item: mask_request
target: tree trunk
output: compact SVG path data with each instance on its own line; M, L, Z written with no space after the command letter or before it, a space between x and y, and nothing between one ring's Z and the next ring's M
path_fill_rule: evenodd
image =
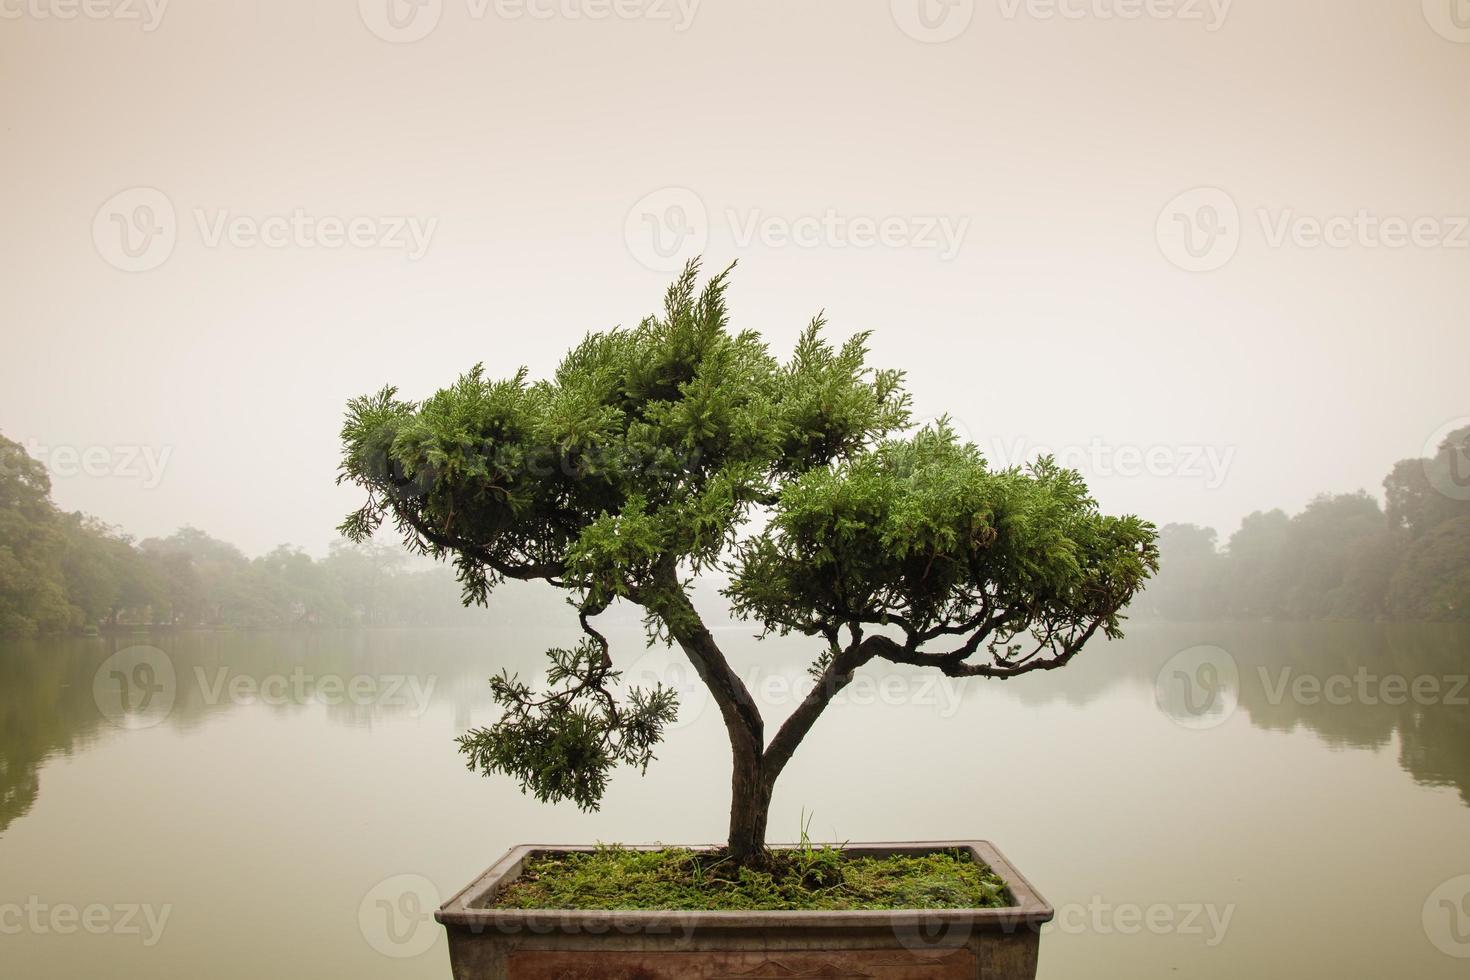
M759 749L753 753L731 744L735 749L732 776L732 792L728 843L732 859L740 865L757 865L762 862L766 851L766 837L772 787L764 776Z
M661 571L661 591L639 601L662 619L671 637L680 645L720 710L728 735L733 758L729 849L734 860L741 865L759 864L764 860L766 831L773 779L769 777L764 764L765 742L763 720L753 697L727 660L674 576L672 564Z

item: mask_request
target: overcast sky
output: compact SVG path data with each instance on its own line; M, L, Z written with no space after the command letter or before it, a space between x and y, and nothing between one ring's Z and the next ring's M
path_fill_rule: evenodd
M685 254L741 263L731 293L736 326L758 328L781 353L820 307L838 335L872 328L876 363L907 368L921 417L947 412L1000 463L1050 448L1086 472L1106 509L1232 529L1255 508L1299 508L1317 491L1377 490L1385 471L1470 411L1470 180L1470 16L1452 17L1455 0L1348 3L1332 0L776 0L355 0L271 2L0 0L0 38L5 356L0 359L0 429L52 466L57 501L148 537L191 523L256 553L284 541L321 553L358 494L333 485L344 401L390 382L421 398L480 360L492 374L545 373L585 331L634 323L657 308L670 271Z

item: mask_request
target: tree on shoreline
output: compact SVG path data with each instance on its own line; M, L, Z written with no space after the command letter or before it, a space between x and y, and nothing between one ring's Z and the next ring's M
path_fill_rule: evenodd
M553 649L543 692L503 674L491 683L504 717L459 739L472 769L510 774L541 798L595 808L616 763L645 767L677 705L663 687L616 695L613 653L593 621L618 600L644 612L650 641L672 643L684 652L720 710L733 754L729 850L740 863L760 861L775 780L835 695L873 660L938 669L948 676L1004 678L1066 665L1095 634L1120 635L1120 612L1157 564L1153 527L1135 517L1103 517L1077 474L1043 459L1028 472L994 469L944 422L905 437L910 405L899 372L868 367L865 333L833 347L815 319L785 364L774 359L756 333L729 330L725 299L728 269L699 288L693 263L667 291L663 313L634 328L590 335L567 356L550 380L531 383L523 369L506 381L490 381L479 366L421 404L400 400L392 387L349 404L340 480L363 487L368 499L341 527L350 538L364 540L391 521L412 551L455 561L467 602L481 602L504 579L543 580L567 591L586 636L573 650ZM758 706L690 599L693 577L715 569L728 573L731 610L770 632L812 637L813 690L769 739Z
M95 518L59 510L51 499L47 469L19 444L0 436L0 636L47 634L113 628L285 628L463 624L468 617L456 598L453 577L441 568L411 569L396 545L333 541L327 558L315 560L296 547L282 546L253 560L233 546L187 525L169 536L138 542Z
M1136 607L1166 620L1216 620L1310 621L1315 620L1470 621L1470 426L1449 433L1431 457L1399 461L1384 480L1386 508L1365 492L1320 495L1293 517L1280 510L1249 514L1223 549L1216 548L1214 530L1187 524L1167 524L1160 532L1161 568Z

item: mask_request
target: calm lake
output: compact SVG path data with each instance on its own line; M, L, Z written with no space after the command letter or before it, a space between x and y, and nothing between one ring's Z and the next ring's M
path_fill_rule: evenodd
M1059 910L1042 943L1041 975L1048 978L1464 978L1470 966L1470 846L1470 629L1422 626L1133 626L1127 641L1094 644L1073 666L1000 684L875 667L826 714L781 781L772 817L773 839L795 839L804 813L821 841L971 838L992 839ZM672 683L684 693L684 712L646 776L619 770L599 814L537 803L505 778L484 779L463 768L453 736L496 717L485 680L502 667L539 677L544 647L575 641L575 628L187 634L0 642L0 976L21 978L322 977L447 979L449 961L431 910L515 843L712 842L724 832L729 760L719 719L675 654L645 645L633 621L608 632L631 683ZM753 640L745 626L719 632L772 723L794 705L810 642Z

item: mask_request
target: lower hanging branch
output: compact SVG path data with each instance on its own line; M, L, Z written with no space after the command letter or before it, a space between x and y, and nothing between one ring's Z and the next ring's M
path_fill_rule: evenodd
M555 648L548 651L547 691L538 693L506 671L491 680L493 698L505 710L501 719L490 727L471 730L456 739L470 769L484 774L503 773L517 779L523 788L545 803L571 799L582 809L597 810L613 766L622 763L646 770L665 728L677 715L676 692L657 684L652 690L630 689L622 700L610 689L622 676L614 670L599 637L589 637L570 650Z

